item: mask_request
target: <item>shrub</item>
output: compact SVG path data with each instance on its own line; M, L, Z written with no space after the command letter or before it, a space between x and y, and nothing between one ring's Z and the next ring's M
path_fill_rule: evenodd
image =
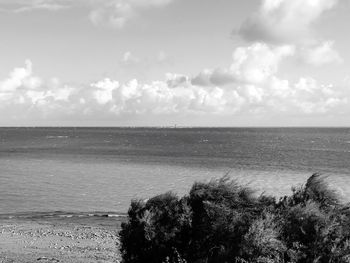
M189 203L192 210L192 240L188 259L192 262L207 259L211 262L235 257L239 250L239 246L245 233L248 231L249 223L253 220L255 207L257 203L252 191L249 188L241 186L227 177L217 180L213 180L208 183L195 183L190 191L189 198Z
M136 263L137 262L162 262L173 255L174 249L180 252L184 250L188 241L185 239L189 237L187 232L190 230L191 222L190 212L185 199L178 199L177 196L170 192L165 194L154 197L146 202L138 201L133 201L128 212L128 222L122 224L122 229L120 233L121 243L121 251L124 262Z
M334 191L330 189L322 176L315 174L308 179L305 185L294 189L292 195L282 198L278 201L274 198L266 195L256 196L249 187L242 186L227 177L207 183L194 183L188 195L179 199L174 193L168 193L154 197L146 202L138 201L132 201L128 214L128 221L123 224L120 233L122 258L124 263L158 262L179 263L239 262L270 263L285 262L308 263L322 262L333 263L350 263L350 208L340 203Z
M281 239L280 240L281 231L280 227L277 222L274 215L268 212L264 214L250 225L248 232L245 234L242 246L242 256L247 259L251 262L281 262L283 259L287 249L285 245Z
M339 199L336 192L332 188L331 190L325 180L325 177L321 176L322 175L316 173L309 178L304 186L297 188L292 187L293 194L289 197L285 198L284 202L287 202L288 206L291 206L299 204L304 204L309 201L313 201L317 203L324 208L331 208L340 205Z

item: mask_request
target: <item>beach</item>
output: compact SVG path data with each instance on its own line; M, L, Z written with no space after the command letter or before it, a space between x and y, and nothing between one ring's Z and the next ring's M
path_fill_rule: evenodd
M57 262L78 263L99 262L103 263L116 262L120 262L118 231L120 228L120 219L107 217L95 219L81 218L57 218L25 219L0 219L0 262L5 263L16 262Z

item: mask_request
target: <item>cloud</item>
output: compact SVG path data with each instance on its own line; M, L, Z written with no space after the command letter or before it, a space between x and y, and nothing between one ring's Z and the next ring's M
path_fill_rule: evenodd
M318 37L314 30L314 25L325 12L333 8L337 5L339 0L263 0L258 12L255 13L246 19L241 26L235 33L247 41L254 43L264 43L268 45L277 47L288 46L295 49L293 56L303 63L313 66L322 66L334 63L340 63L343 61L340 55L334 47L334 41L330 40L325 41Z
M349 87L349 80L342 86L321 83L310 76L302 76L293 81L279 76L281 66L286 59L297 58L312 66L321 66L331 63L341 63L342 59L335 49L334 42L315 39L312 31L313 25L322 14L336 5L337 0L264 0L259 12L245 21L239 32L241 36L252 43L234 49L231 63L227 67L204 69L194 76L175 73L167 73L164 80L145 82L133 79L124 83L119 80L108 78L78 85L62 82L55 78L46 80L36 75L31 60L26 60L24 66L13 69L5 79L0 81L0 110L7 113L0 116L0 124L15 121L19 123L41 120L45 123L52 120L62 122L68 119L77 124L85 120L97 121L102 119L113 125L115 120L151 119L155 124L160 118L170 122L180 116L190 124L199 117L214 119L244 117L250 118L278 115L283 117L296 116L300 117L322 115L345 115L350 113L350 92L345 86ZM147 8L157 8L170 4L172 0L91 0L88 5L91 10L90 19L97 25L107 25L120 28ZM148 68L152 65L166 63L170 57L163 51L147 58L140 57L127 50L119 61L120 66ZM83 4L82 0L43 0L27 2L21 12L37 9L57 10L55 4L69 7L75 4ZM24 10L29 7L34 9Z
M135 17L139 16L142 11L151 8L159 8L168 5L175 0L19 0L15 1L11 0L3 0L0 3L0 10L18 13L28 12L37 10L56 11L77 7L86 7L90 10L88 16L90 20L95 26L101 26L99 25L122 29L126 23Z
M332 41L324 41L326 42L315 44L317 45L310 45L302 47L301 46L300 55L301 59L308 64L315 66L321 66L332 63L339 63L343 62L343 60L340 56L338 52L334 49L334 42Z
M160 119L170 116L174 119L182 115L190 123L199 116L218 118L225 116L237 117L242 116L267 116L271 114L278 114L282 116L304 116L318 114L341 114L350 113L350 94L340 87L322 84L310 77L303 77L294 83L278 77L278 69L282 58L290 55L293 51L289 47L271 48L264 44L256 44L251 46L235 49L231 66L223 70L225 77L231 80L222 82L215 80L214 76L222 76L214 70L208 70L204 84L196 83L195 78L180 74L168 73L165 80L142 83L135 79L123 83L108 78L84 85L65 84L54 78L45 80L35 75L31 61L27 60L24 67L16 68L10 72L8 77L0 82L0 110L7 113L0 117L0 123L6 123L16 121L20 123L39 120L45 122L54 121L63 122L68 119L74 120L77 125L84 120L105 120L111 123L116 120L130 120L140 118L152 119L156 123Z
M9 78L1 82L0 83L0 91L3 93L11 93L21 87L25 87L28 90L35 90L39 87L40 87L42 83L40 78L33 76L32 75L32 63L30 60L26 60L25 63L25 67L23 68L15 68L10 74Z
M30 12L28 11L39 10L57 11L69 8L68 6L64 5L57 4L43 3L39 3L34 5L21 7L14 10L15 13Z
M210 85L219 86L223 86L227 85L236 81L235 77L230 70L229 70L222 68L218 68L213 70L207 69L201 71L198 75L193 78L192 78L191 82L193 85L202 86L212 86Z
M166 76L166 82L167 86L171 88L175 88L181 86L188 86L190 83L190 77L187 76L182 74L167 73Z
M0 4L0 6L2 6L1 10L16 13L20 13L33 11L37 10L56 11L58 11L64 9L70 8L73 1L69 0L33 0L21 1L23 0L13 1L3 0Z
M120 62L122 65L126 66L138 64L140 63L141 59L132 54L130 51L128 51L124 53L122 58Z
M89 17L91 21L94 25L98 25L111 26L115 28L123 28L128 21L135 17L137 17L142 10L150 8L156 8L165 6L171 3L172 0L118 0L111 0L101 1L95 0L99 3L97 6L95 2L93 9L90 13Z
M241 82L252 83L261 83L277 73L279 65L282 59L286 57L294 55L294 46L285 46L271 47L266 44L261 43L257 43L247 47L240 47L235 50L233 54L233 62L229 70L234 74L235 78Z
M259 41L270 43L289 43L309 41L313 35L312 26L323 13L335 7L339 0L263 0L262 4L259 11L248 18L239 29L237 33L240 36L244 39L252 42Z
M295 49L293 46L286 46L270 47L269 45L262 43L256 43L246 47L238 47L233 54L233 62L229 69L204 70L197 76L191 82L196 85L200 85L204 86L215 85L221 86L235 82L235 83L260 84L267 80L277 73L280 62L284 58L294 55Z
M89 17L90 21L95 25L100 25L111 26L117 28L123 28L127 21L136 16L136 12L132 5L127 2L123 1L108 1L104 6L96 8L90 12Z

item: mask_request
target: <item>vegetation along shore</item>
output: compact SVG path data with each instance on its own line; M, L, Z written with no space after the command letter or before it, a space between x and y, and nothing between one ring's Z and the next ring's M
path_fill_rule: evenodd
M206 183L195 183L187 196L179 198L174 193L166 193L150 199L146 202L142 201L133 201L128 212L128 221L122 224L120 235L122 259L126 263L156 262L182 263L187 262L200 263L219 262L280 263L284 262L307 263L350 263L350 206L340 202L335 191L329 188L324 177L314 173L304 185L293 189L292 195L278 199L263 194L258 196L248 187L242 186L226 177Z
M212 262L265 263L293 262L298 263L350 263L350 206L339 201L337 193L327 185L327 178L314 173L305 184L292 189L292 194L278 199L264 194L257 194L247 186L243 186L228 177L212 180L206 183L200 182L194 183L189 193L181 198L170 192L162 194L146 200L136 200L132 201L127 215L118 215L99 214L95 216L73 216L31 217L21 216L14 218L7 216L0 216L1 225L0 234L0 262L68 262L72 263L85 262L113 262L136 263L146 262L163 263L208 263Z

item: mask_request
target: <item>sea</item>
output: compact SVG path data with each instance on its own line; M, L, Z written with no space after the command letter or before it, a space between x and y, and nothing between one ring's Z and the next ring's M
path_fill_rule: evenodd
M145 199L171 190L181 196L186 195L195 181L206 182L213 179L228 176L242 184L247 185L256 190L256 194L264 193L278 197L291 193L291 187L301 185L314 173L322 173L344 202L350 202L350 128L115 128L32 127L28 128L0 128L0 215L24 215L48 213L71 216L81 213L85 214L117 216L126 212L132 199Z

